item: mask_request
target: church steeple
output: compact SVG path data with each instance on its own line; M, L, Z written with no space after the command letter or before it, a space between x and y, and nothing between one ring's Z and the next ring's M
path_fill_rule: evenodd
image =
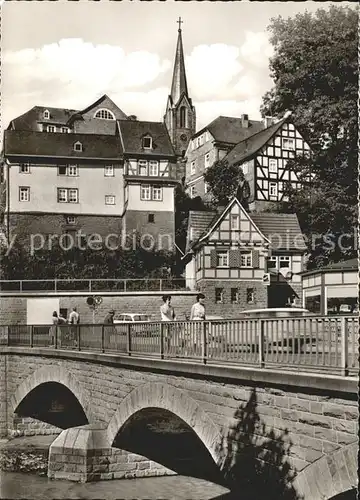
M176 50L171 91L171 96L173 104L176 104L179 100L182 94L188 95L187 81L186 78L185 66L183 49L182 36L181 24L183 22L180 17L178 21L179 26L177 45Z
M164 116L164 120L166 125L174 148L177 155L181 157L185 155L186 150L191 137L195 132L196 116L194 107L188 93L182 37L182 32L181 25L183 22L180 17L177 21L179 25L171 89L167 104L166 112Z

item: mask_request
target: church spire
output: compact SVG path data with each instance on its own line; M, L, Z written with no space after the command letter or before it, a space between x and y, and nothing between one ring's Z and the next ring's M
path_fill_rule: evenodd
M185 68L183 48L182 39L182 34L181 25L183 22L179 16L177 23L179 24L178 33L178 37L176 51L172 82L171 91L171 96L173 104L175 105L179 102L180 97L184 92L187 97L188 93L187 85Z

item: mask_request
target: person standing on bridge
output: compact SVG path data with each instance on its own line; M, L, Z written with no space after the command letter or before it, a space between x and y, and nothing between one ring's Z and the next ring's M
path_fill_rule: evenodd
M174 309L171 304L171 295L165 295L162 297L163 303L160 307L161 321L175 321L176 317ZM171 343L171 339L173 332L173 330L170 325L167 325L164 330L167 350L169 353Z
M205 299L205 295L202 293L197 294L197 302L192 306L190 316L190 321L205 321L205 307L204 303ZM195 327L193 331L193 342L194 354L198 353L197 352L197 345L202 345L202 337L201 333L202 329L201 329L200 325L194 325Z
M79 326L77 326L80 322L80 316L78 312L76 307L72 307L72 311L69 315L68 322L71 325L75 325L70 327L70 332L71 340L75 343L73 344L77 345L77 342L79 330Z
M50 347L53 346L54 346L56 334L57 334L57 325L59 324L59 320L57 311L54 311L52 317L52 325L49 330L50 342Z

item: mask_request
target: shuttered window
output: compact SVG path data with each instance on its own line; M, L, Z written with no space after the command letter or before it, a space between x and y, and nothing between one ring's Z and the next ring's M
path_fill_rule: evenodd
M252 253L252 264L253 268L259 268L259 250L253 250Z

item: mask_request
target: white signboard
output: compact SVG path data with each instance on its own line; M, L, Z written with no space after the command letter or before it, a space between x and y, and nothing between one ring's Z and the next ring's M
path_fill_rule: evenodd
M52 316L54 311L59 312L59 298L27 298L27 325L52 325Z

